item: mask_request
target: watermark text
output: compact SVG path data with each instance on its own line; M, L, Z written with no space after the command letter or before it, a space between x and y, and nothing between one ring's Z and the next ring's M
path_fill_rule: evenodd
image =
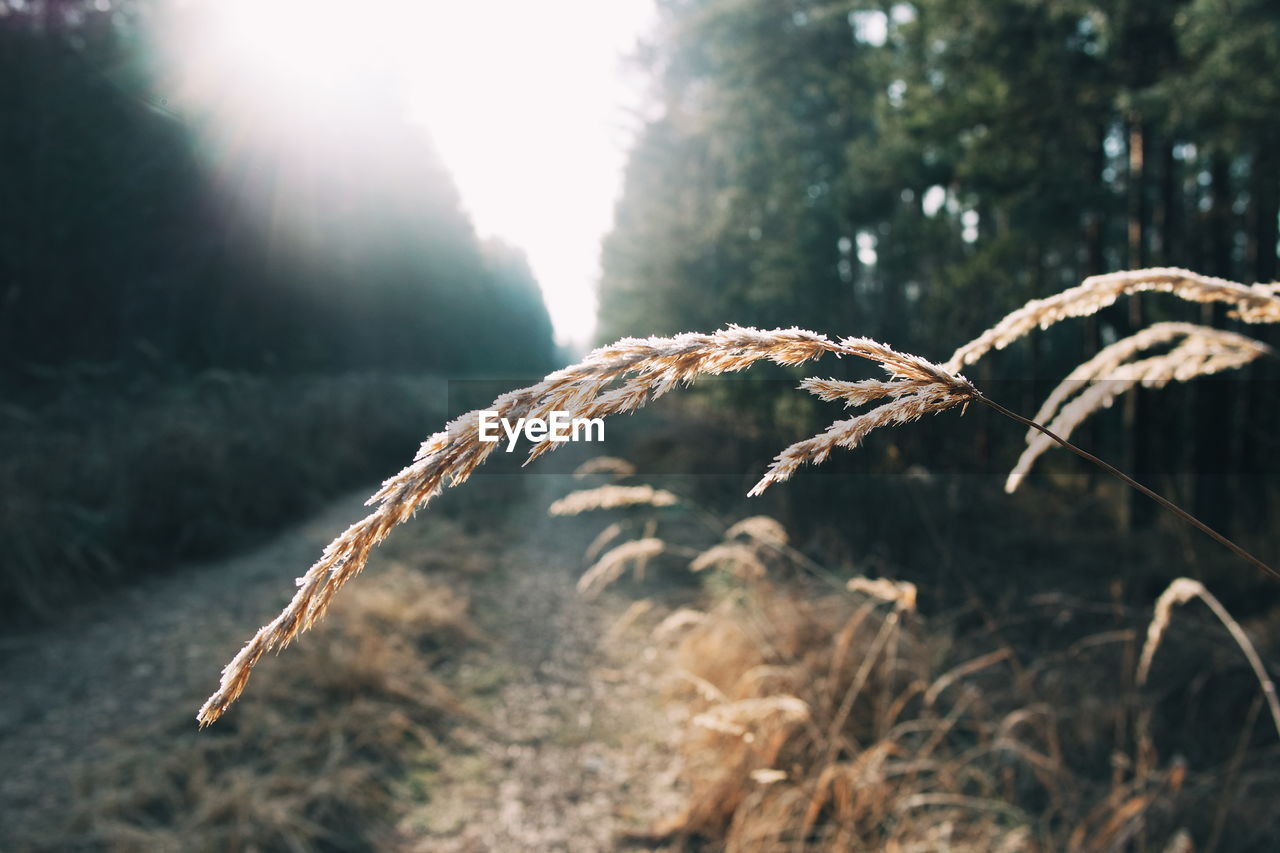
M603 418L572 417L570 412L558 410L552 411L549 418L519 418L513 423L493 410L483 410L478 413L478 434L480 442L495 443L500 441L505 433L508 443L505 452L512 452L521 433L529 443L581 441L604 441L604 425Z

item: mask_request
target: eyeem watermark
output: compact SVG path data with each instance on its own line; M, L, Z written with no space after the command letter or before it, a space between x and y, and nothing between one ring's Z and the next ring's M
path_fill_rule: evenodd
M590 418L572 417L568 411L554 410L548 419L538 417L517 419L514 425L495 411L483 410L478 413L478 434L480 442L498 443L504 433L509 441L505 452L512 452L521 433L531 443L546 441L556 442L579 441L604 441L604 418Z

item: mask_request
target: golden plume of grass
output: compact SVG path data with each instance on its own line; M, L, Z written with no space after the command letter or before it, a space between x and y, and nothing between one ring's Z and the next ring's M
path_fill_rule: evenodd
M659 507L670 506L679 502L677 496L668 491L654 488L648 485L629 486L607 485L592 489L575 491L552 503L548 510L551 516L568 516L596 510L645 505Z
M742 536L759 543L778 547L785 546L788 541L788 535L786 529L775 519L768 516L760 515L742 519L730 526L725 532L723 537L726 541Z
M807 703L795 696L789 695L775 695L762 698L747 699L719 705L692 718L692 725L740 738L750 744L758 738L761 729L778 728L805 722L810 719L810 710Z
M1248 323L1280 323L1280 299L1274 285L1246 285L1177 268L1152 268L1091 276L1078 286L1046 298L1033 300L1008 315L998 323L958 349L943 366L948 372L955 372L974 362L993 349L1002 349L1038 327L1042 329L1067 318L1088 316L1113 304L1122 295L1151 291L1169 293L1191 302L1204 303L1222 302L1234 306L1230 315Z
M759 768L750 772L749 777L755 782L762 785L767 785L784 781L788 778L787 772L776 768Z
M605 634L603 641L606 646L612 646L620 642L637 623L654 609L655 605L651 599L640 599L633 602L620 617L616 619Z
M917 588L914 583L903 581L894 581L886 578L870 579L863 577L855 577L846 582L846 588L851 591L863 593L874 598L893 603L900 609L910 612L916 610L917 596Z
M908 423L928 414L935 414L967 403L980 397L976 389L961 377L945 374L951 379L933 383L918 391L908 392L859 416L833 423L818 435L791 445L778 454L766 473L748 493L752 496L761 495L771 484L789 480L802 464L822 464L836 447L855 448L873 431L882 427Z
M632 411L701 375L714 375L743 370L762 360L794 366L826 353L856 356L876 361L894 378L919 381L948 389L934 394L965 399L978 393L968 382L915 355L905 354L866 338L847 338L835 343L821 334L793 328L768 331L733 326L710 334L687 333L665 338L629 338L591 352L582 362L552 373L535 385L499 396L486 410L506 420L547 416L561 410L575 417L596 418ZM261 628L223 670L220 686L201 708L197 719L205 726L217 719L244 690L254 665L266 651L284 646L323 616L337 590L362 570L373 547L444 488L462 484L499 444L479 440L479 409L460 416L424 442L410 465L388 480L367 502L377 508L330 543L316 563L297 581L298 591L279 616ZM559 445L547 440L533 445L530 460ZM899 410L895 422L912 419ZM938 410L937 400L924 410ZM907 396L889 405L898 406Z
M594 562L607 545L619 536L625 530L620 522L614 522L603 529L594 537L584 553L584 560L589 563Z
M1245 656L1262 689L1278 735L1280 735L1280 706L1275 685L1253 644L1243 629L1216 597L1198 581L1183 577L1173 581L1157 600L1140 658L1136 678L1139 685L1146 685L1155 654L1171 621L1173 606L1187 603L1197 598L1203 601L1226 628Z
M1048 423L1067 400L1085 385L1101 378L1107 378L1110 373L1140 352L1170 343L1180 338L1191 338L1202 336L1216 337L1226 345L1237 340L1246 341L1250 339L1201 325L1173 322L1160 322L1105 347L1092 358L1077 367L1051 392L1033 419L1042 423ZM1028 440L1034 434L1035 430L1028 430ZM1253 341L1256 346L1266 347Z
M654 640L663 641L686 629L704 622L708 616L704 613L684 606L667 615L653 630L650 635Z
M767 573L766 567L757 555L754 548L738 542L727 542L715 545L699 554L689 565L690 571L699 572L712 568L722 569L742 580L763 578Z
M1096 356L1077 368L1051 392L1034 419L1065 440L1086 419L1135 386L1160 388L1172 381L1184 382L1199 377L1241 367L1272 351L1268 346L1245 336L1209 327L1183 323L1158 323L1101 350ZM1005 490L1010 493L1016 490L1039 456L1054 446L1055 442L1035 428L1027 430L1027 445L1006 481ZM1178 343L1169 352L1135 361L1127 361L1138 353L1179 339Z
M608 475L614 478L622 478L633 476L636 472L635 466L627 460L618 457L606 456L598 456L585 461L574 470L573 475L577 480L593 475Z
M650 559L662 553L667 547L662 540L654 538L645 538L626 542L609 550L581 576L577 584L578 591L585 596L593 597L620 577L631 566L641 567Z

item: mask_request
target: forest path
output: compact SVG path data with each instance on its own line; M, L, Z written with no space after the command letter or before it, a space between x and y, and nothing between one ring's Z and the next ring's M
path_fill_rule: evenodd
M635 650L611 654L600 640L626 609L626 601L583 602L573 587L580 551L544 513L551 494L573 487L560 477L533 478L539 485L520 487L499 511L521 520L501 525L507 535L481 538L489 570L471 575L472 618L491 639L487 651L465 657L451 686L478 715L481 725L462 725L453 733L450 757L419 786L423 796L401 805L396 836L405 850L474 851L520 849L601 851L678 809L673 725L657 707L659 664ZM111 759L119 730L171 726L179 709L191 714L216 684L218 672L255 628L276 614L293 592L292 581L336 534L364 513L364 491L349 494L250 553L153 578L72 610L59 625L0 639L0 848L13 849L74 811L78 775L86 764ZM381 550L395 556L395 536ZM424 515L409 525L429 523Z
M213 692L219 671L255 629L271 619L292 596L292 578L312 563L326 543L361 514L365 492L349 494L255 549L234 557L155 575L93 601L68 608L60 621L35 631L0 638L0 829L0 839L25 837L55 815L68 815L73 804L77 766L109 756L114 734L123 727L140 727L171 718L176 707L190 707L193 727L197 705L191 699Z
M677 745L683 721L658 705L664 657L649 647L646 634L634 628L626 599L584 600L575 587L582 544L576 539L599 525L580 519L547 519L545 506L574 487L549 476L531 489L525 523L508 526L520 537L506 541L499 555L498 583L478 589L472 608L473 618L496 640L494 655L481 666L502 666L508 672L481 708L487 727L465 732L466 751L433 775L429 801L408 813L400 828L411 850L455 853L496 850L600 851L635 845L656 823L679 812L685 801L678 785ZM474 676L464 670L458 677L464 684Z

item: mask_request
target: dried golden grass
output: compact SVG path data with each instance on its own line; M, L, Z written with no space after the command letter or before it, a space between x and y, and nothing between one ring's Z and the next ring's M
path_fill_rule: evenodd
M679 502L677 496L668 491L645 485L629 486L607 485L592 489L575 491L556 501L547 510L551 516L569 516L591 511L636 506L646 506L661 507L674 505Z
M1241 367L1273 350L1264 344L1236 333L1184 323L1158 323L1106 347L1092 359L1077 368L1053 390L1034 418L1062 438L1068 438L1083 421L1134 387L1162 388L1172 381L1184 382L1199 377ZM1027 434L1027 445L1007 479L1005 488L1010 494L1016 490L1038 457L1056 444L1043 433L1031 428ZM1137 353L1174 341L1178 342L1169 352L1135 361L1130 361Z
M777 520L767 516L760 515L746 518L736 522L726 529L723 538L728 541L740 536L759 543L778 547L785 546L788 542L788 535L786 529Z
M548 417L552 411L565 411L576 417L594 418L628 412L700 376L744 370L761 359L792 366L826 353L857 356L878 362L893 378L920 383L926 389L897 398L883 406L883 415L868 414L867 428L842 429L786 450L756 491L774 480L786 478L802 461L820 461L837 442L852 447L853 437L881 423L901 422L966 401L978 392L966 381L917 356L900 353L867 338L847 338L835 343L822 335L793 328L769 331L732 327L710 334L689 333L667 338L627 339L592 352L582 362L549 375L540 383L499 396L487 409L501 418ZM331 542L317 562L297 582L298 590L280 615L262 628L223 670L221 684L197 714L202 726L215 721L242 693L254 666L266 651L284 646L322 617L339 588L361 571L372 549L396 526L448 486L462 484L498 445L479 440L479 410L462 415L423 443L412 464L387 481L369 501L376 509ZM530 449L529 460L557 446L543 441ZM884 395L867 392L866 400Z
M690 572L701 572L714 567L728 572L741 580L759 579L767 575L767 569L757 554L755 549L742 543L730 542L716 545L700 553L689 565Z
M889 374L890 380L841 381L809 378L801 386L826 401L840 400L848 406L876 405L866 412L830 425L824 432L783 449L748 494L754 495L793 476L802 464L821 464L837 447L854 448L876 429L904 423L978 401L1027 426L1032 423L983 396L958 370L994 348L1000 348L1035 328L1098 311L1126 293L1161 290L1194 302L1228 302L1246 322L1280 321L1280 298L1271 286L1247 286L1176 269L1153 269L1092 277L1076 288L1024 306L956 352L944 366L866 338L846 338L836 342L820 334L797 329L759 330L733 326L711 334L687 333L668 338L626 339L592 352L581 362L551 374L537 384L499 396L486 410L508 420L565 412L573 417L598 418L632 411L696 377L744 370L760 360L795 366L824 354L850 355L875 361ZM498 445L479 440L478 410L457 418L422 445L412 464L390 479L368 502L377 508L338 537L298 582L298 591L279 616L260 629L223 671L219 688L198 712L201 725L212 723L242 693L255 664L266 651L284 646L322 617L337 591L362 569L373 547L444 488L464 482ZM1092 455L1057 440L1149 496L1265 571L1277 574L1273 569L1158 495ZM1156 375L1178 377L1180 368L1167 360L1161 365L1123 365L1139 381L1155 381ZM1230 367L1235 357L1216 351L1196 354L1198 373ZM529 460L558 446L546 440L531 447ZM584 510L597 498L578 497ZM574 503L562 504L558 511L570 512Z
M914 378L907 379L901 394L883 390L898 384L876 382L877 389L864 388L865 393L858 397L859 402L889 395L892 399L859 416L833 423L818 435L785 448L776 458L764 475L749 492L752 497L761 494L772 484L789 480L802 464L822 464L838 446L848 449L855 448L873 431L882 427L905 424L929 414L936 414L967 403L979 397L977 391L962 377L944 373L934 365L929 365L948 379L937 378L928 382Z
M917 598L917 588L915 584L903 581L895 581L883 578L875 579L868 579L864 577L856 577L849 580L846 585L851 592L860 592L881 600L895 603L900 610L915 611Z
M376 848L392 843L397 779L417 761L444 759L441 745L457 722L470 718L466 708L431 671L440 662L434 648L453 655L484 640L467 616L468 600L451 584L402 567L392 567L340 603L324 627L312 636L225 728L212 733L191 733L180 719L138 731L122 731L109 757L83 766L78 773L76 806L63 825L49 827L48 849L157 850L303 850Z
M724 851L953 850L974 853L1001 850L1121 850L1140 836L1148 849L1184 849L1189 837L1182 790L1214 791L1216 769L1208 768L1190 782L1186 766L1174 761L1169 771L1140 771L1107 786L1078 767L1081 751L1095 748L1098 735L1096 714L1073 741L1071 720L1088 709L1037 697L1055 689L1066 672L1044 672L1040 681L1013 687L992 668L1011 659L1007 646L973 654L915 617L908 620L903 605L912 600L904 586L865 580L849 596L796 599L785 588L736 594L686 624L670 663L682 673L670 697L690 709L682 750L687 806L654 828L655 837L692 837ZM1213 819L1195 821L1201 833Z
M1262 690L1272 717L1276 732L1280 736L1280 706L1275 685L1255 647L1244 630L1214 595L1198 581L1183 577L1172 582L1157 600L1139 661L1136 679L1140 685L1147 682L1155 654L1171 621L1173 607L1200 598L1226 628L1246 658Z
M574 478L582 479L592 475L607 475L616 479L626 478L635 474L635 467L631 462L617 457L605 456L598 456L590 459L578 466L573 473Z
M666 547L662 540L654 538L646 538L626 542L607 551L580 577L577 583L578 592L589 598L597 596L601 591L620 578L629 567L638 572L642 570L647 561L663 553Z
M679 633L688 628L701 623L706 619L706 614L692 609L682 607L672 612L659 623L651 632L651 636L654 640L663 641Z
M624 527L620 522L613 522L601 530L593 539L584 552L584 560L589 563L593 563L608 544L623 533Z
M943 367L952 372L962 369L994 349L1002 349L1037 328L1043 329L1064 319L1091 315L1115 303L1120 296L1142 292L1164 292L1195 303L1225 303L1232 306L1231 316L1248 323L1280 323L1280 299L1273 285L1246 285L1177 268L1152 268L1091 276L1078 286L1046 298L1033 300L1010 314L978 337L957 349Z

